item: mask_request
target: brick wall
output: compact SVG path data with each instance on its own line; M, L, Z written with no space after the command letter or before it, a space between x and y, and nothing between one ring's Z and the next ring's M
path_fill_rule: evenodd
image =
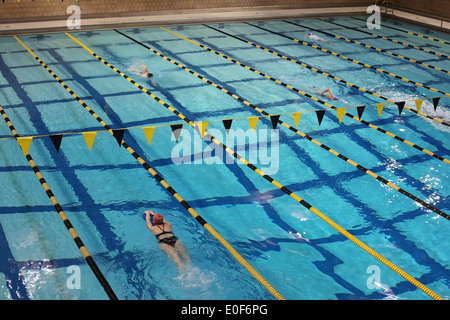
M136 14L140 12L150 13L154 12L170 10L208 9L215 8L230 8L264 6L320 7L345 6L367 6L376 2L373 0L165 0L78 0L78 4L82 10L82 15L95 16L112 16ZM76 0L20 0L20 3L16 0L2 0L0 3L0 23L3 21L10 21L14 19L29 20L37 20L66 17L69 15L66 12L68 6L76 3ZM450 20L450 0L394 0L395 8Z
M264 6L281 6L304 7L326 7L348 5L370 5L374 0L165 0L79 0L78 4L81 9L81 13L88 16L103 15L113 16L135 14L142 12L149 13L161 11L172 10L207 9L216 8L230 8ZM0 24L2 19L21 19L34 20L47 19L53 17L58 17L69 16L66 12L68 6L76 3L76 0L19 0L6 0L3 4L0 0Z
M416 13L420 13L433 17L441 18L445 20L450 21L450 0L396 0L394 2L394 7L399 9Z

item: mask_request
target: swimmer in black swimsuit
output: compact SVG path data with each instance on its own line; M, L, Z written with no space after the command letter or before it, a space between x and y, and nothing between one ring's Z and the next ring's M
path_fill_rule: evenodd
M149 72L146 66L144 65L142 65L143 69L144 69L144 73L143 76L149 78L152 82L154 86L158 86L157 85L153 79L153 74Z
M145 212L146 214L146 220L147 226L151 232L155 235L158 240L159 247L167 253L175 262L181 271L185 265L183 262L182 258L185 259L187 264L190 265L190 258L187 252L187 250L183 243L173 234L171 224L164 219L161 214L155 214L153 211L149 210Z

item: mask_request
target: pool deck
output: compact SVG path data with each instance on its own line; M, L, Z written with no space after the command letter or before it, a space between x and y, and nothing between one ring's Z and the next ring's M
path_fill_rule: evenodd
M266 7L237 8L227 9L180 10L178 11L166 11L139 13L131 13L126 16L110 17L103 15L93 17L91 16L83 16L81 12L81 29L102 29L122 27L143 26L149 26L213 22L221 22L280 19L328 16L344 16L367 15L365 6L360 6L356 7L342 7L308 8ZM0 35L6 35L32 33L68 31L67 23L68 13L67 17L56 17L43 21L23 21L0 23ZM390 17L417 23L434 28L440 29L445 32L450 32L450 22L443 21L398 10L395 10Z

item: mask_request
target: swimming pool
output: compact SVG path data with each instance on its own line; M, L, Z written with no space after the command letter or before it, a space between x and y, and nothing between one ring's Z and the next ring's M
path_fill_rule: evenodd
M450 35L388 20L375 33L441 54L433 54L355 30L368 31L362 18L281 20L119 29L24 35L17 37L77 96L73 96L13 37L0 37L0 104L20 136L33 136L29 151L77 233L119 299L276 299L203 225L122 146L76 98L81 100L113 130L123 129L123 140L154 170L285 299L431 299L426 293L401 275L404 271L444 299L450 298L449 256L446 239L449 186L449 128L449 100L450 84L448 80L450 45L410 35L389 27L410 30L450 42ZM3 189L0 208L0 296L5 299L107 299L107 295L75 245L6 125L0 125L0 172ZM193 265L182 274L158 247L141 216L148 209L163 213L188 249ZM206 131L267 174L263 177L214 142L202 141L199 133L184 120L209 121ZM334 222L402 271L396 272L332 227ZM443 69L438 70L329 35L344 37ZM351 107L344 111L398 137L394 138L350 117L339 118L336 108ZM330 88L339 100L319 96L314 90ZM154 75L156 86L141 74L144 63ZM49 136L63 133L59 153ZM424 99L420 111L434 119L415 114L417 99ZM311 31L330 43L322 43L306 37ZM143 128L155 128L150 144ZM177 142L172 129L184 125ZM320 218L314 210L330 218L332 225ZM405 102L403 109L389 101ZM281 122L273 130L272 118ZM436 111L432 98L439 98ZM223 122L231 124L228 134ZM89 141L82 133L91 133ZM411 81L406 83L393 74Z

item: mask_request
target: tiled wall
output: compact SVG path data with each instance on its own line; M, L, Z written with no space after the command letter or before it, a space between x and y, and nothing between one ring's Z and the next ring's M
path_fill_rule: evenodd
M81 9L82 15L98 15L102 14L111 16L115 15L142 12L154 12L168 10L184 10L195 9L228 8L263 6L320 7L345 6L367 6L376 2L373 0L165 0L78 0L78 4ZM0 22L15 19L46 19L50 17L61 17L70 15L66 12L68 6L76 3L77 0L0 0ZM428 15L440 17L450 20L450 0L394 0L395 8L421 13Z
M111 16L121 14L141 12L151 12L167 10L178 10L245 7L262 6L282 6L305 7L319 7L349 5L367 5L373 3L373 0L164 0L78 0L78 4L81 9L81 14L90 14L88 15L108 14ZM18 0L5 0L4 4L1 0L0 3L0 19L25 18L34 18L64 16L69 16L66 12L68 6L76 3L76 0Z

